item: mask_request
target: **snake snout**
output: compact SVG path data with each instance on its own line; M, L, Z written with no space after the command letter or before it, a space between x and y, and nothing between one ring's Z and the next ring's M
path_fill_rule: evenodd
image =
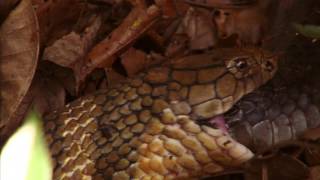
M278 55L274 55L272 56L264 57L264 58L261 64L261 70L263 81L264 83L268 81L274 76L277 71L278 67L278 63L279 57Z

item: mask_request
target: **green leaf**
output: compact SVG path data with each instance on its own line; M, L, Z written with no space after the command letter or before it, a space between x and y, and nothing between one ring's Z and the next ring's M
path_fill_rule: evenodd
M34 111L28 114L25 122L13 135L8 141L2 150L0 157L0 179L3 180L50 180L52 171L51 160L42 131L42 127L41 122L39 118Z
M310 38L320 38L320 26L314 25L303 25L295 23L293 25L296 30L303 35Z

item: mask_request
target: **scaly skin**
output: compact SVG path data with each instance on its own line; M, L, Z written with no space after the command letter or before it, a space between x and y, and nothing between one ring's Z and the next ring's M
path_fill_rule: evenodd
M63 112L53 114L46 118L45 125L46 134L54 162L54 179L167 179L182 179L203 177L223 170L229 167L236 166L251 158L253 154L247 148L233 140L230 136L218 129L203 125L198 125L196 120L205 120L227 111L244 95L251 92L272 78L277 68L276 58L269 53L258 49L220 49L210 53L185 57L162 66L150 69L147 73L142 73L135 78L113 88L81 98L67 105Z
M310 86L305 86L301 87L301 85L281 86L277 82L276 86L269 85L242 98L226 115L226 122L230 128L229 130L235 139L247 147L256 152L260 152L266 150L274 145L285 141L297 139L304 131L310 128L320 127L320 93L318 89Z

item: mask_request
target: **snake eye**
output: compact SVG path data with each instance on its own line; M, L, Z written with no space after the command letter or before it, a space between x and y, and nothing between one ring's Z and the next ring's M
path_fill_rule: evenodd
M243 70L247 68L248 66L248 64L245 58L239 58L235 60L235 65L239 70Z
M265 64L265 69L270 72L272 72L274 68L274 65L269 61L268 60Z

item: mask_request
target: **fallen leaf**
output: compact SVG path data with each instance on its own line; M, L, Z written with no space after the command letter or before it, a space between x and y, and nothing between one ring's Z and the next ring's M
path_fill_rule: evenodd
M108 87L113 86L117 84L119 84L119 82L122 82L126 80L126 77L115 71L111 68L105 68L105 72L107 77L107 85Z
M213 22L212 24L210 11L197 9L194 8L190 8L186 14L181 25L180 29L178 29L177 34L187 34L189 38L189 46L190 50L201 50L206 49L215 45L216 45L217 41L216 28L214 23Z
M78 34L74 32L68 33L70 34L64 36L60 39L56 41L55 42L52 46L47 47L44 51L43 57L42 58L43 60L47 60L55 63L61 66L66 67L70 67L70 65L79 59L85 52L84 43L79 34Z
M85 12L87 7L85 2L84 4L82 0L48 0L43 3L40 3L37 9L37 16L39 20L40 33L41 47L45 45L51 44L55 40L71 31L74 25L77 21L81 14Z
M257 5L242 9L216 9L213 13L213 17L217 25L219 38L225 39L235 34L238 35L238 44L260 44L266 32L267 27L267 23L268 17L267 19L265 9L257 4Z
M310 176L308 180L320 180L320 166L316 166L308 168L310 169Z
M171 0L156 0L155 2L159 7L160 5L161 11L162 9L162 14L163 18L172 18L176 17L178 12L177 11L176 4L178 2L175 2Z
M26 114L30 108L32 104L33 96L31 93L30 88L27 93L24 97L16 111L13 114L11 119L12 119L11 123L4 123L0 124L0 150L6 142L8 138L12 135L18 126L20 126L24 119Z
M37 66L39 47L39 39L37 19L30 0L21 0L14 10L11 11L7 18L0 27L0 71L1 76L0 83L1 104L0 107L0 123L1 131L5 131L7 132L6 127L11 127L9 131L13 131L20 123L20 119L15 118L15 114L24 98L30 85Z
M148 66L147 56L146 55L143 51L132 48L131 48L123 54L121 56L121 63L124 67L128 76L131 77Z
M129 14L123 21L120 26L111 33L111 35L96 45L89 53L87 57L84 65L80 65L76 71L77 82L81 82L85 79L88 74L98 67L110 67L113 63L116 57L123 52L146 31L153 25L160 16L160 9L156 6L153 5L147 9L134 8Z
M101 25L101 19L98 15L97 17L93 17L92 23L86 28L82 34L79 34L75 32L72 32L64 36L60 39L54 42L54 44L46 48L43 55L42 59L50 61L64 67L68 67L73 68L74 63L78 63L83 59L87 52L92 46L95 41L98 31Z
M20 0L1 0L0 3L0 26L4 20L5 20L7 16L11 11L13 9L14 9L17 4L19 4Z
M189 39L187 35L185 34L175 34L171 39L165 51L165 55L168 57L172 58L175 57L184 56L189 50L188 46L189 42Z

